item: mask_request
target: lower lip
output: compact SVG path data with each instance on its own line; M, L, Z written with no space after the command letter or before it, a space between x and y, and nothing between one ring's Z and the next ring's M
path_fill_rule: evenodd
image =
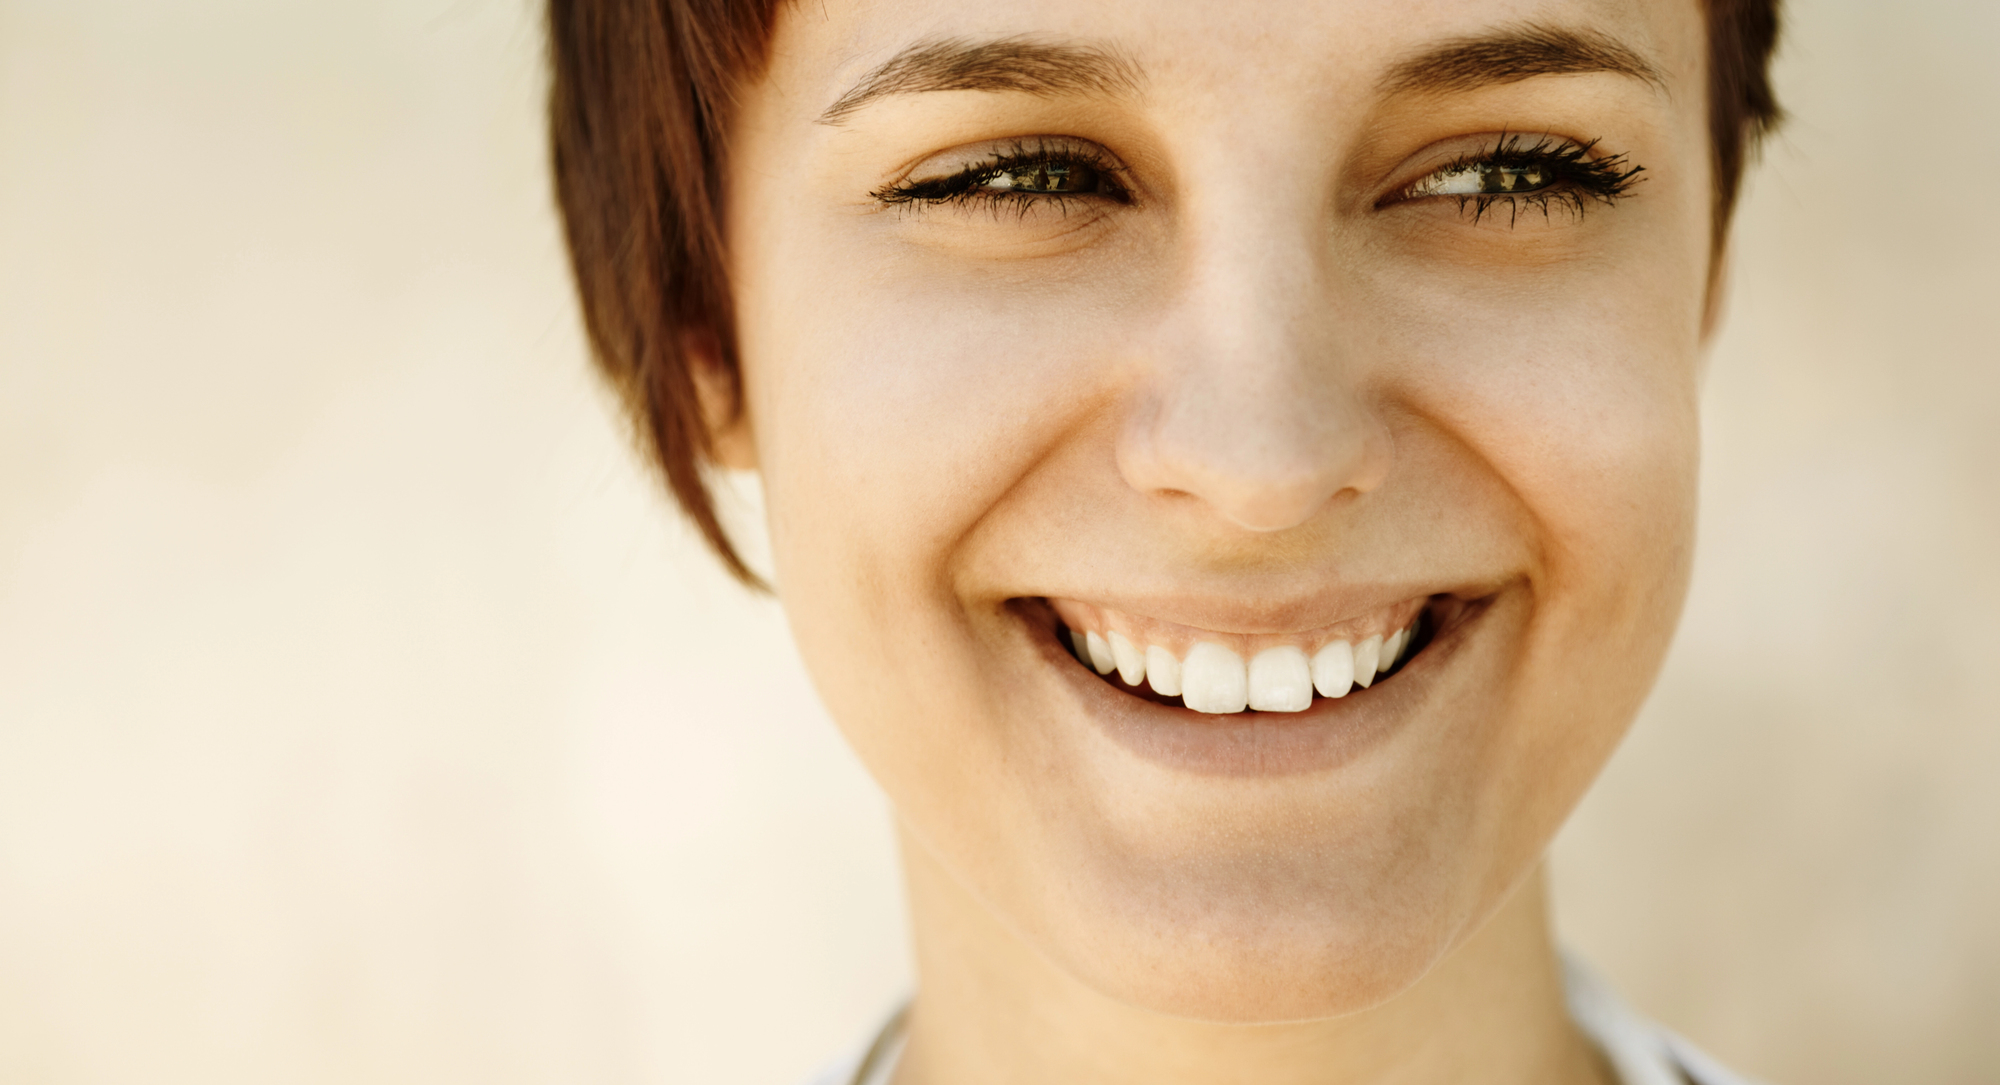
M1104 735L1138 757L1178 771L1211 776L1276 776L1327 771L1352 763L1417 716L1493 601L1490 597L1481 600L1437 599L1424 612L1434 631L1429 642L1387 679L1341 698L1316 698L1308 709L1295 713L1246 712L1226 715L1207 715L1121 691L1074 658L1058 641L1058 623L1045 603L1035 603L1022 615L1046 663L1053 668L1082 710Z

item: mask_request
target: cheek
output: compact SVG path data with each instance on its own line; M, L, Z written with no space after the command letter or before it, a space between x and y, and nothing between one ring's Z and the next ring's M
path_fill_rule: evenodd
M1672 290L1576 283L1552 294L1481 297L1477 291L1404 289L1384 303L1393 314L1390 355L1399 359L1390 395L1489 472L1524 523L1534 551L1527 568L1533 612L1499 716L1512 722L1494 731L1477 786L1490 807L1506 808L1507 816L1483 818L1499 851L1538 849L1609 756L1650 686L1671 637L1690 571L1698 461L1699 290L1689 283Z
M964 619L954 593L952 561L958 544L1112 395L1119 368L1102 355L1107 313L1121 309L1101 288L1088 293L1073 283L1024 281L1004 270L926 274L922 261L885 255L856 261L855 248L832 234L825 253L800 240L780 248L757 292L746 292L744 358L781 591L805 656L841 720L881 718L886 699L928 703L973 687L961 674L976 662L959 650L968 640L947 627ZM784 269L833 266L832 249L869 272L831 280ZM904 673L911 690L846 688L863 673ZM912 649L941 653L922 669L889 666L908 662Z
M1655 242L1608 261L1585 262L1524 277L1464 270L1388 275L1377 286L1376 311L1385 314L1388 398L1427 417L1436 431L1459 443L1506 487L1531 522L1537 554L1537 592L1556 597L1638 598L1664 577L1676 600L1692 534L1699 435L1698 386L1705 256L1696 246ZM1651 232L1665 241L1701 236L1692 229Z
M960 537L1030 469L1113 392L1120 368L1104 351L1113 316L1129 307L1114 286L1036 276L1034 268L969 267L919 253L876 251L836 231L825 231L827 253L813 252L808 240L784 248L742 324L757 333L744 345L761 458L776 507L811 509L812 549L839 547L892 582L926 576L951 540ZM835 279L786 273L785 268L836 266L835 251L868 272Z
M1411 396L1441 416L1446 429L1468 444L1514 494L1534 522L1547 591L1621 587L1611 581L1660 570L1661 563L1678 560L1692 525L1698 430L1692 341L1681 351L1662 349L1658 330L1628 321L1551 329L1546 324L1524 329L1510 352L1485 336L1482 363Z

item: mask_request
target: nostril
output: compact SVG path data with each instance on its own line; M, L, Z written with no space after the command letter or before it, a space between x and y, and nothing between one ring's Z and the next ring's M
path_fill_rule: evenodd
M1259 487L1255 493L1246 493L1237 501L1211 501L1225 519L1249 531L1264 533L1284 531L1309 521L1347 488L1331 489L1325 486L1310 483L1293 488ZM1246 491L1250 487L1237 487Z
M1162 411L1137 420L1121 441L1117 455L1118 467L1126 483L1141 493L1172 499L1194 497L1234 526L1258 533L1282 532L1310 521L1344 495L1356 498L1379 487L1389 474L1394 448L1385 427L1375 417L1357 410L1329 408L1315 415L1279 419L1221 415L1198 420L1190 410Z

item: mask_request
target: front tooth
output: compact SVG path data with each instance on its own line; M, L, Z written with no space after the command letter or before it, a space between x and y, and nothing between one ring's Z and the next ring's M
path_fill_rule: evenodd
M1404 639L1404 632L1399 629L1390 635L1383 645L1378 666L1378 673L1385 673L1393 667L1400 653Z
M1352 646L1347 641L1333 641L1322 647L1314 656L1311 662L1311 671L1315 688L1324 696L1331 698L1344 697L1353 687L1355 668Z
M1181 665L1179 660L1170 652L1158 646L1148 646L1145 655L1146 675L1151 688L1162 696L1180 696L1182 692Z
M1242 712L1248 705L1247 676L1243 660L1237 653L1219 645L1203 641L1192 648L1182 666L1182 697L1187 708L1201 713L1224 714Z
M1267 649L1254 656L1248 666L1248 706L1259 711L1296 712L1305 710L1311 704L1313 688L1310 666L1302 650L1293 646L1280 646Z
M1101 675L1110 673L1117 665L1108 644L1102 636L1093 630L1086 634L1087 653L1091 666Z
M1354 648L1354 666L1356 683L1363 688L1369 688L1378 672L1384 639L1378 634L1370 637Z
M1109 635L1109 645L1121 680L1127 685L1138 686L1145 679L1146 663L1144 656L1132 642L1114 629Z

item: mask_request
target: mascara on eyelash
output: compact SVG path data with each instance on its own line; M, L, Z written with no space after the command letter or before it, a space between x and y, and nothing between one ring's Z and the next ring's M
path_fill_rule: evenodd
M1025 215L1028 203L1052 203L1065 210L1072 199L1087 196L1108 197L1120 203L1130 202L1130 194L1114 180L1125 168L1105 156L1083 148L1040 141L1032 146L1017 142L1009 150L945 176L919 181L903 181L877 190L870 195L885 205L911 207L951 203L987 202L997 208L1005 204L1016 204ZM1078 165L1098 177L1100 185L1109 183L1109 190L1069 190L1053 187L1055 183L1070 178ZM985 187L980 183L1001 177L1028 179L1028 183Z
M1493 150L1459 157L1397 194L1405 199L1431 195L1456 197L1461 214L1470 206L1475 226L1492 209L1504 202L1509 209L1509 226L1517 224L1521 207L1539 208L1547 220L1553 206L1566 207L1581 219L1591 201L1610 205L1625 197L1645 167L1630 164L1626 153L1592 158L1591 153L1602 140L1594 139L1581 143L1544 134L1532 145L1523 147L1524 136L1502 133ZM1452 192L1444 190L1426 193L1419 190L1432 178L1468 174L1509 179L1530 173L1550 175L1550 180L1529 190L1514 192L1509 182L1503 191Z

